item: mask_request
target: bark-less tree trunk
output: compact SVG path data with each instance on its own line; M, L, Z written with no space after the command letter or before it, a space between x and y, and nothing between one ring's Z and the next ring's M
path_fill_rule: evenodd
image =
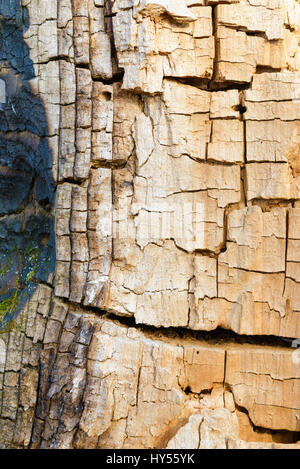
M300 0L0 0L0 322L0 446L9 448L299 448L300 432L300 356L296 348L300 333Z

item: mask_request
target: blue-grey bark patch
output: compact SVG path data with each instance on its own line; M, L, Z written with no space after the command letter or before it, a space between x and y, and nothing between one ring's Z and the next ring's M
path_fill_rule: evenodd
M52 156L47 139L49 135L46 112L42 99L33 93L29 80L34 78L34 70L27 45L23 39L23 33L27 27L28 16L26 8L22 8L19 0L7 0L0 3L0 330L5 329L8 325L22 310L40 282L46 282L55 265L54 227L52 209L55 192L55 186L52 176Z

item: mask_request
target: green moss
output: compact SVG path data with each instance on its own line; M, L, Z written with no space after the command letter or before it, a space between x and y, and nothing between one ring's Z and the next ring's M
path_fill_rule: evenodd
M0 332L8 332L16 328L16 323L14 319L24 307L25 303L36 287L40 273L40 268L50 269L51 258L51 254L45 250L44 246L39 246L34 242L27 240L23 252L21 252L15 247L11 249L6 258L5 265L0 265L0 277L3 288L0 292ZM22 254L22 260L17 268L20 272L14 272L16 259L20 259ZM6 297L1 301L1 295Z
M11 268L13 263L12 262L11 257L9 257L6 261L3 267L0 261L0 277L4 277Z
M29 262L30 263L36 263L38 259L39 254L41 250L42 249L38 247L33 244L31 244L25 249L24 256L25 261Z
M2 327L1 326L2 331L0 332L6 332L6 329L9 323L9 321L3 318L7 315L11 316L18 306L20 302L21 296L21 292L20 290L16 290L10 297L1 301L0 302L0 320Z
M38 266L35 266L27 275L25 281L25 285L27 285L34 277L38 269Z
M21 326L16 320L12 320L8 322L6 326L4 324L4 328L0 329L0 334L9 333L15 331L13 332L19 331L21 330Z
M41 249L32 244L24 250L23 267L24 269L26 266L27 276L22 280L22 274L20 271L15 281L15 287L10 297L0 300L0 322L1 332L8 332L15 328L16 322L9 318L12 318L20 305L21 299L24 298L24 289L33 281L39 266L39 256ZM0 265L0 277L4 279L11 269L13 265L12 257L16 255L15 248L10 253L4 265ZM2 294L5 294L5 287L4 290Z

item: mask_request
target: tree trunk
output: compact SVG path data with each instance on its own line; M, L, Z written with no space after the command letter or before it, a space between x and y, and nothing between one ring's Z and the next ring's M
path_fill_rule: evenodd
M300 354L296 348L300 341L300 0L30 0L16 0L0 3L0 216L0 321L0 447L6 448L300 448Z

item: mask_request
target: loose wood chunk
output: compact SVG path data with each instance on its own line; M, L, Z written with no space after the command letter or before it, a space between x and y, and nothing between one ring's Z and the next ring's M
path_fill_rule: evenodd
M233 350L228 352L227 357L226 375L225 380L230 384L235 400L236 404L246 409L253 424L257 426L267 426L268 428L295 431L299 431L299 420L297 411L295 409L299 393L299 366L292 359L292 351L287 350L281 351L274 348L263 353L261 350L248 348L248 350Z
M254 76L252 87L245 92L245 107L247 154L247 161L289 162L294 177L298 177L298 169L297 156L299 148L300 117L299 110L300 85L298 75L294 73L264 73ZM265 88L268 88L268 93L265 92Z
M116 15L113 19L113 27L115 34L115 42L119 65L125 72L123 83L123 89L138 90L153 93L162 91L162 81L164 76L181 77L198 77L206 80L212 78L214 54L214 37L212 31L212 11L210 6L199 6L187 8L184 1L179 5L164 1L155 3L143 2L133 7L130 3L127 8L118 2L114 8Z
M239 120L214 120L212 124L212 130L211 141L208 145L208 151L207 156L208 160L231 162L243 162L244 156L244 128L243 123Z
M112 254L113 221L112 204L112 192L111 183L112 173L110 169L100 169L92 170L90 184L88 191L88 216L87 220L88 252L89 257L87 278L86 283L84 304L102 307L105 301L107 290L108 276L111 268Z
M104 9L95 6L94 2L89 2L89 25L90 55L91 71L93 79L100 78L107 80L112 78L111 44L110 35L106 32L104 13Z
M291 170L287 163L250 163L246 165L247 185L247 200L258 199L295 199L299 198L299 177L293 178Z

